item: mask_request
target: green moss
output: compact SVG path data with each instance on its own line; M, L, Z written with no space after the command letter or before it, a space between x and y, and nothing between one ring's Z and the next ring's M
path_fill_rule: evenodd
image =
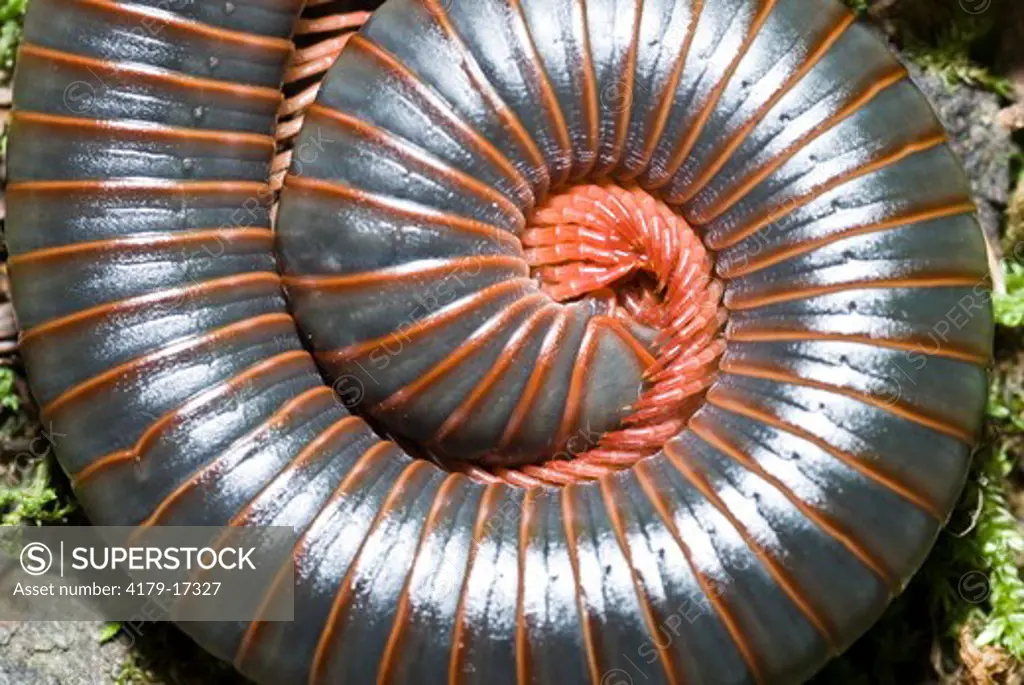
M993 308L996 322L1004 327L1016 328L1024 325L1024 266L1014 263L1004 263L1003 269L1007 293L994 295Z
M949 84L963 84L985 89L1008 99L1012 93L1012 87L1008 79L995 74L981 63L991 61L984 53L990 51L995 41L994 36L999 27L999 7L980 13L967 12L957 1L941 2L937 0L901 0L884 4L878 0L842 0L846 5L859 15L869 15L879 19L902 49L903 55L923 68L940 76Z
M977 626L976 642L980 645L994 645L1000 647L1018 659L1024 659L1024 586L1016 562L1017 557L1024 552L1024 537L1006 503L1005 482L1014 465L1003 450L994 450L986 460L977 487L982 499L982 506L974 548L977 559L987 567L991 591L987 608L977 608L970 613L971 622Z
M1012 191L1007 214L1007 226L1005 234L1002 240L1002 245L1005 253L1012 254L1017 254L1018 245L1024 240L1024 153L1017 152L1011 156L1011 178L1013 182L1011 186Z
M942 77L948 85L964 84L993 92L1005 98L1009 98L1014 90L1008 79L994 75L986 68L975 63L963 53L944 47L936 47L923 43L910 43L905 53L918 65Z
M5 481L0 483L0 525L40 525L66 522L68 515L77 509L77 505L60 494L52 482L51 476L52 462L50 458L40 458L21 467L30 471L27 475L9 474Z
M1015 356L999 366L991 383L984 442L973 460L962 497L922 569L871 630L841 658L829 664L813 682L819 685L896 685L927 680L934 671L936 654L943 667L952 670L960 666L964 640L991 649L1008 658L997 665L1005 668L1009 656L1019 660L1009 668L1024 669L1024 587L1017 561L1024 553L1024 535L1007 502L1008 479L1024 446L1024 377ZM1012 338L1010 352L1019 353L1019 334L1024 331L1024 266L1004 265L1008 293L995 299L995 312L1004 337Z
M40 525L66 523L68 516L78 509L59 470L53 454L54 442L59 436L47 432L39 423L30 407L31 402L20 393L26 392L25 383L11 367L0 367L0 525Z
M0 5L0 73L5 73L8 80L14 65L17 48L20 43L22 32L22 25L28 0L1 0Z
M99 632L97 640L100 645L105 644L113 640L122 630L122 623L119 621L109 621L104 623Z
M1019 453L1024 443L1024 386L1020 385L1019 360L1015 358L997 366L990 388L984 441L973 462L963 495L920 577L926 587L939 639L950 645L964 639L964 631L977 647L991 647L1018 660L1024 660L1024 583L1017 562L1024 552L1024 535L1008 503L1007 493ZM995 297L994 307L997 321L1003 329L1024 328L1024 269L1018 265L1004 264L1008 294ZM1008 336L1019 331L1003 330Z
M853 11L858 15L863 15L867 13L870 5L870 0L843 0L844 3Z
M18 412L22 404L16 390L15 375L12 369L4 367L0 369L0 408L8 409L14 412Z
M984 574L984 587L988 591L984 601L972 603L968 610L958 617L960 625L951 625L950 630L958 630L964 622L971 627L977 644L997 646L1018 659L1024 659L1024 584L1017 561L1024 552L1024 535L1007 501L1007 480L1014 469L1020 441L1024 434L1024 391L998 378L993 385L988 412L994 437L992 443L979 454L963 500L974 507L973 525L958 547L958 556L971 567Z
M128 654L120 666L118 671L113 677L112 682L116 685L148 685L154 682L152 675L148 672L140 662L140 657L133 652Z
M1024 660L1024 583L1017 562L1024 552L1024 535L1008 503L1007 493L1019 453L1024 443L1024 386L1020 385L1019 359L998 365L991 383L984 442L974 460L964 492L947 529L941 536L925 573L941 636L951 641L960 640L965 629L977 646L991 646L1019 660ZM1024 328L1024 267L1005 263L1007 294L995 297L994 308L998 324L1005 329ZM1006 335L1017 335L1019 331L1003 330ZM1014 351L1020 348L1015 341Z

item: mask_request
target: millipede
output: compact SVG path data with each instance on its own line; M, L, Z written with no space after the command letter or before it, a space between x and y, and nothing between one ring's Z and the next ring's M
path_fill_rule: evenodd
M920 566L961 491L985 402L993 332L984 242L964 175L930 106L885 45L834 0L390 0L362 5L296 0L31 0L15 78L7 186L9 267L27 374L65 472L92 523L108 525L282 526L294 531L295 620L182 625L199 644L259 683L576 685L803 682L867 629Z

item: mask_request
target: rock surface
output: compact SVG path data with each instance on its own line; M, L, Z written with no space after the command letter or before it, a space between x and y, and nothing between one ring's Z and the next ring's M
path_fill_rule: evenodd
M0 685L109 685L114 679L127 656L128 646L117 641L101 646L97 643L102 622L0 622Z
M1010 130L1000 122L1001 102L996 94L963 85L951 85L939 76L925 71L911 64L909 68L913 79L929 99L949 134L953 148L963 164L971 183L975 201L978 205L979 219L992 245L998 245L1000 230L1009 201L1010 173L1009 161L1013 146Z
M247 681L230 670L229 666L204 653L186 636L170 624L141 623L124 626L118 636L102 645L99 639L104 623L98 620L74 622L0 622L0 685L138 685L244 685Z

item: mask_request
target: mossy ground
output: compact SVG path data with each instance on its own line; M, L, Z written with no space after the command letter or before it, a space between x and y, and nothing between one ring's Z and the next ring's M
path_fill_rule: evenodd
M16 50L21 38L21 25L25 12L28 0L4 0L0 5L0 71L9 75L14 66Z
M1024 264L1005 260L994 307L999 325L985 438L975 458L963 497L924 567L876 625L841 658L831 663L814 682L881 684L935 683L1019 683L1024 681L1024 584L1019 573L1024 554L1021 518L1024 513L1024 480L1020 465L1024 446ZM860 14L881 26L909 58L952 83L990 90L1008 101L1023 94L1024 86L1000 60L998 45L1003 16L1018 0L844 0ZM55 464L45 429L38 424L16 354L0 354L0 525L48 525L82 521L66 483ZM132 646L119 672L104 676L117 683L220 683L241 681L169 625L135 627L110 624L97 633L97 643L118 640ZM9 81L26 0L1 0L0 5L0 86ZM1019 190L1007 210L1001 252L1008 255L1024 255L1024 158L1017 153L1013 183Z

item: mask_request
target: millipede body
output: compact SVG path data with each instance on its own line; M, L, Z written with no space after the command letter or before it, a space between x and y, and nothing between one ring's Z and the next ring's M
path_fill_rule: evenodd
M197 642L260 683L431 684L793 683L804 681L866 630L921 563L960 492L984 405L992 332L984 246L966 181L928 104L887 49L834 0L389 0L372 12L333 18L321 2L303 11L301 0L32 0L15 80L7 191L9 266L31 388L55 434L59 459L92 522L109 525L284 526L294 530L295 622L184 623ZM293 44L292 33L357 28L359 33ZM308 84L340 52L318 91ZM283 80L307 89L285 100Z

